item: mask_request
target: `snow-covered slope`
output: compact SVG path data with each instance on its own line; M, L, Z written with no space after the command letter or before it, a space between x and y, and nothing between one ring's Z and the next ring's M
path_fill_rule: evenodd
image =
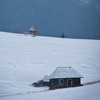
M47 74L48 75L52 73L55 69L57 67L66 67L70 66L72 67L85 77L82 79L82 83L85 83L100 80L100 40L90 40L72 39L68 39L54 38L38 36L36 37L26 36L22 34L16 34L10 33L0 32L0 100L15 100L16 97L16 100L28 100L29 97L32 100L61 100L62 97L64 99L62 100L67 100L67 96L71 100L80 99L82 95L86 97L84 98L88 100L93 97L96 99L94 100L99 100L100 98L99 94L97 93L100 93L100 84L96 84L91 86L86 86L75 88L71 88L52 91L45 92L43 93L38 91L43 91L47 89L48 88L34 88L30 85L34 82L42 78ZM87 93L88 90L91 93ZM72 97L73 92L74 96Z

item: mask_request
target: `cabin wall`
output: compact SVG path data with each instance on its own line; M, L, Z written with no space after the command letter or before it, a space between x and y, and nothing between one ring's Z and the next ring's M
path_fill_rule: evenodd
M43 82L43 86L49 86L50 83L48 82Z
M50 79L49 87L50 89L61 88L71 87L80 86L81 85L80 80L80 78L64 78L60 79Z
M73 78L73 86L77 86L81 85L80 80L80 78Z

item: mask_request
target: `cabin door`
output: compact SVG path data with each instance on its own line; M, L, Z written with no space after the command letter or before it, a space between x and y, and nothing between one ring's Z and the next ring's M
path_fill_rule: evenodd
M72 86L73 84L73 83L72 79L68 79L67 82L67 86Z

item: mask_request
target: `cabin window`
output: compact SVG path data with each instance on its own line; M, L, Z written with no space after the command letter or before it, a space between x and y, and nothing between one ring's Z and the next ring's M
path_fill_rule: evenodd
M59 84L64 84L64 79L59 79Z

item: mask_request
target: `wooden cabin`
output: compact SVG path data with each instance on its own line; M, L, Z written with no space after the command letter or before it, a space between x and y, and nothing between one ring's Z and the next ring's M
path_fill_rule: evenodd
M32 34L30 35L35 36L39 35L38 31L37 30L33 25L30 29L29 27L28 34Z
M56 68L56 69L49 77L49 89L63 88L72 87L81 86L81 80L82 76L75 70L71 67L60 67Z

